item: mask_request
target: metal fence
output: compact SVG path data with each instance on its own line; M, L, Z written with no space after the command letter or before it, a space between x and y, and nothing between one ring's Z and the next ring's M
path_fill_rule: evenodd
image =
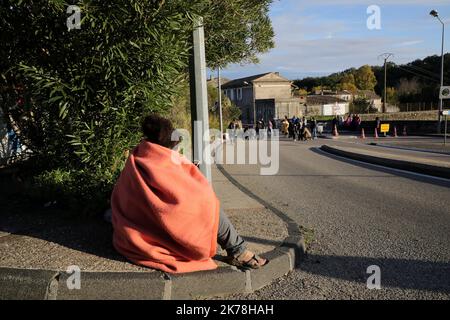
M419 102L415 103L402 103L397 105L398 109L399 108L400 112L404 112L425 111L438 111L439 109L439 103L437 102ZM444 100L444 109L450 109L450 100Z
M22 158L24 154L24 149L19 140L17 136L12 130L9 132L3 129L0 129L0 167L13 163L18 160Z
M2 167L13 163L26 157L27 152L26 148L20 141L13 129L8 130L6 124L2 121L0 116L0 167Z

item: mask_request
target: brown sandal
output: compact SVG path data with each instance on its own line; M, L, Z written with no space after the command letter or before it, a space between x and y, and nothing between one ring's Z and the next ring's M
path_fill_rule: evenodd
M230 264L244 270L254 270L259 269L267 265L269 262L268 260L260 257L254 254L253 255L250 260L246 261L242 261L238 259L240 257L246 253L248 253L249 252L245 252L240 256L238 257L229 257L229 264Z

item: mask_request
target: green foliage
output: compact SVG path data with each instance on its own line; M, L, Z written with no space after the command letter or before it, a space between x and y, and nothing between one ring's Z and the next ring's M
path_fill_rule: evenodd
M340 89L349 91L354 94L356 94L358 90L356 83L355 77L353 73L348 73L343 76L340 83Z
M210 107L209 117L211 129L220 129L220 111L217 104L218 100L218 94L217 85L210 83L208 86L208 104ZM229 123L232 121L241 117L241 111L236 105L231 102L229 98L222 94L222 113L224 130L226 130Z
M269 16L269 8L273 0L210 0L205 2L208 8L204 14L206 40L207 58L209 66L213 68L224 67L231 63L258 63L257 54L266 52L274 46L274 33Z
M398 103L399 102L397 90L395 88L389 87L388 87L386 91L387 92L386 97L387 95L387 103L390 104L394 105Z
M299 97L306 96L308 95L308 91L304 89L298 89L300 90L295 90L294 95L297 96L301 96Z
M36 201L40 201L42 204L46 203L50 203L67 212L75 212L86 216L106 210L109 206L109 200L114 182L117 177L112 177L108 179L103 175L97 175L81 170L73 170L55 169L57 170L47 171L33 177L30 186L24 191L25 195Z
M176 128L183 129L189 129L191 125L190 111L190 107L189 84L187 80L181 82L178 86L177 94L174 99L174 105L169 116ZM208 89L209 123L211 129L220 129L220 120L219 109L217 108L218 92L216 85L212 83L208 83ZM235 119L239 119L241 115L240 109L233 104L231 102L225 95L222 96L223 121L225 129L230 122Z
M30 1L19 6L2 7L2 23L12 38L6 41L9 46L3 54L10 57L9 65L2 65L2 77L11 91L3 92L5 104L1 106L5 114L12 117L20 131L19 135L36 156L51 164L103 172L109 175L114 174L114 164L122 157L123 151L137 143L140 139L139 124L142 115L151 112L164 112L169 109L174 84L187 65L189 49L189 18L186 6L180 1L172 1L167 4L162 1L116 1L107 5L99 5L94 2L76 2L82 7L83 17L81 30L67 31L64 19L66 15L64 7L51 1L44 2ZM26 105L11 108L7 105L14 105L14 98L24 95ZM23 93L16 88L23 87Z
M366 65L360 68L356 71L354 75L356 87L361 90L368 90L373 91L377 83L377 81L374 73L371 67L367 65Z
M35 162L48 169L47 175L37 178L43 186L54 186L56 190L65 186L68 191L80 196L80 201L97 189L102 195L107 193L124 164L124 152L137 144L141 139L140 120L151 111L171 116L178 107L184 110L173 118L177 126L190 127L188 104L178 103L187 97L185 83L191 45L193 18L200 15L204 17L206 36L206 47L210 66L223 65L230 63L256 61L256 55L272 47L273 31L267 14L271 1L215 0L114 0L105 2L97 0L76 0L68 2L61 0L30 0L26 1L3 1L0 5L0 28L2 32L2 45L0 49L0 106L5 120L13 127L23 143L32 151ZM68 31L66 24L68 3L80 6L82 14L81 29Z
M356 98L351 102L350 107L350 112L353 113L359 114L360 113L376 113L378 110L371 105L370 101L364 98Z
M422 60L418 60L402 65L397 65L391 62L388 63L388 68L387 87L396 88L399 101L403 103L412 102L437 102L439 98L441 56L430 56ZM310 77L300 80L294 81L294 84L301 88L305 88L311 93L313 88L323 85L326 88L334 90L343 89L342 81L347 82L344 77L348 74L353 74L356 76L357 69L350 69L324 77ZM373 66L372 69L377 81L374 90L378 95L382 96L384 88L384 75L385 73L384 66ZM450 79L450 54L445 54L445 60L444 79ZM417 82L416 92L402 92L405 82Z
M315 91L315 89L319 88L323 88L325 90L334 90L332 91L341 90L346 90L342 86L343 82L348 83L349 82L353 84L353 80L349 80L349 76L354 78L354 74L356 70L352 68L341 72L332 74L328 76L322 77L308 77L304 79L300 80L295 80L294 84L300 88L304 89L311 93Z

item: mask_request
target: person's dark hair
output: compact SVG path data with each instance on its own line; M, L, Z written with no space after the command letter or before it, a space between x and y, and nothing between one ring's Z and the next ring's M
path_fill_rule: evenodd
M178 143L177 141L172 141L172 136L174 129L171 121L156 114L152 114L144 118L142 125L142 130L144 135L149 142L160 145L167 148L171 149L175 147Z

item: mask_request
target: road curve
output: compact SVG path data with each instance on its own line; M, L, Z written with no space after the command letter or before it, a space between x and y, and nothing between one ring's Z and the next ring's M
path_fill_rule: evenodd
M233 296L229 299L450 299L450 182L381 168L336 157L320 151L318 147L330 141L306 142L281 141L280 150L280 170L277 176L260 176L258 166L229 165L224 167L240 184L281 211L301 226L314 231L314 239L311 244L308 258L295 272L264 289L253 294ZM366 271L372 264L381 268L381 290L371 290L367 289L367 281L370 276Z

